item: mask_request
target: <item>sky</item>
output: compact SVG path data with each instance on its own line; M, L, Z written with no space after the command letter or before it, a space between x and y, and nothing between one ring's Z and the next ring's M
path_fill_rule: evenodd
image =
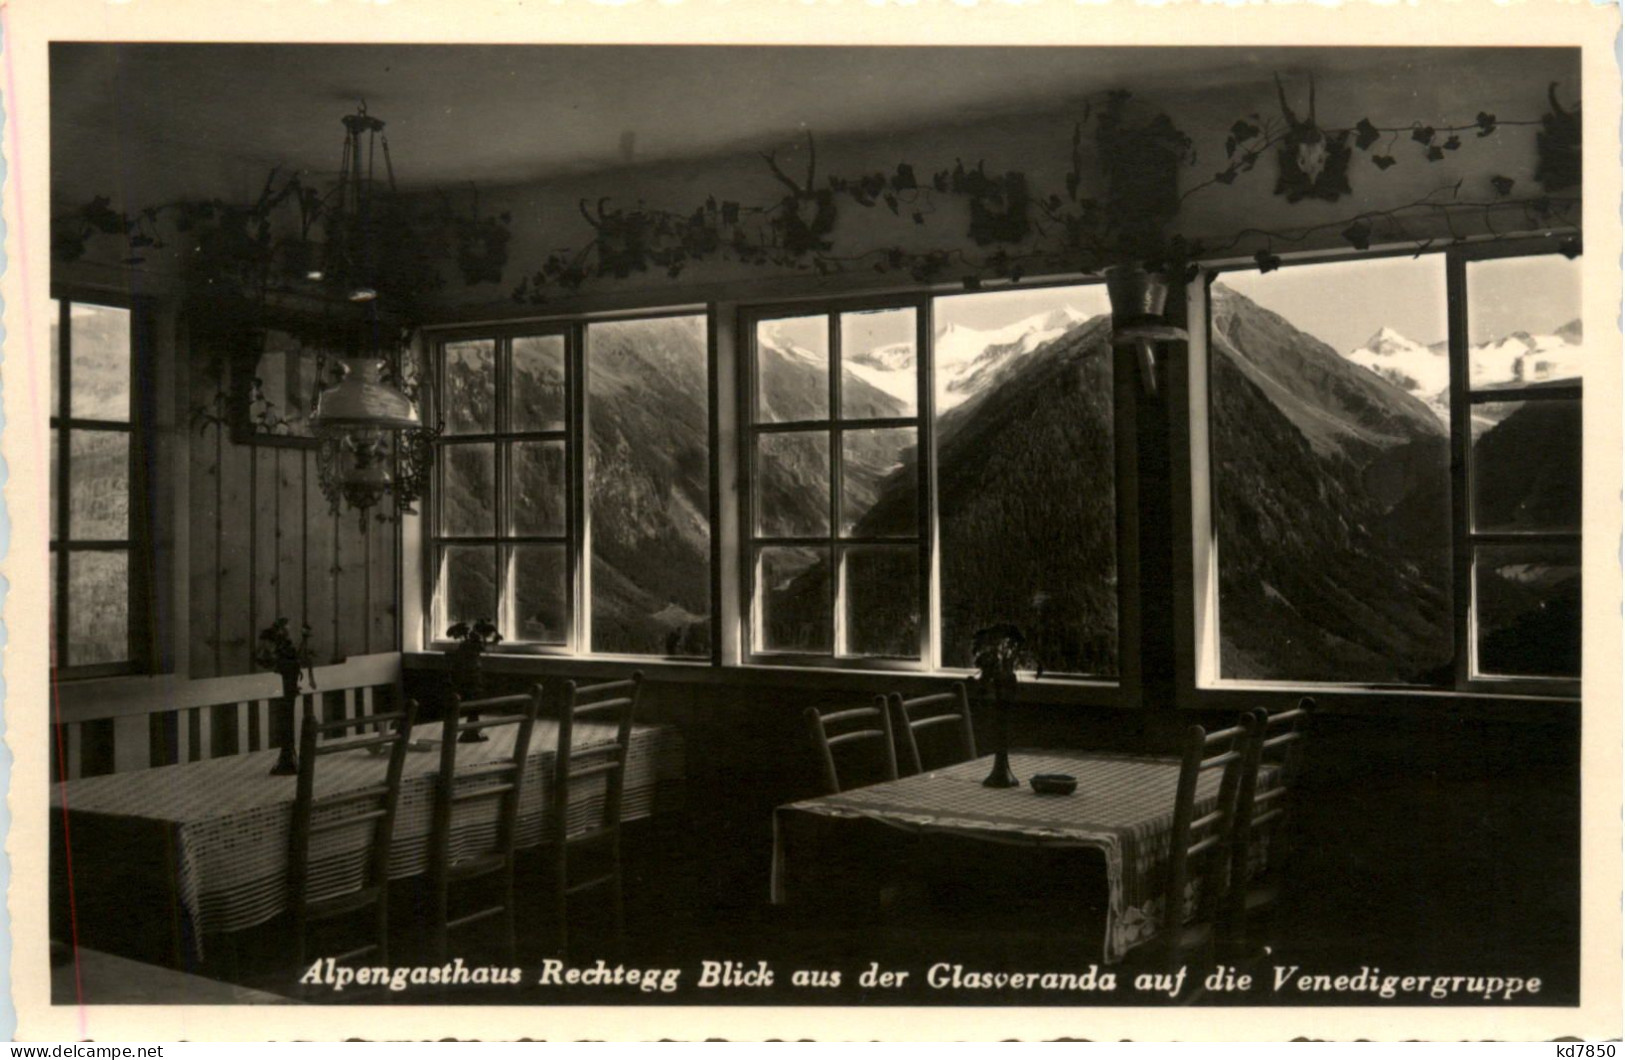
M1278 314L1343 354L1362 345L1383 325L1419 343L1431 344L1448 338L1445 256L1436 253L1418 258L1403 257L1285 267L1264 275L1252 270L1224 273L1218 281ZM1549 334L1580 315L1579 264L1555 254L1540 257L1482 261L1469 264L1469 341L1475 345L1519 330Z

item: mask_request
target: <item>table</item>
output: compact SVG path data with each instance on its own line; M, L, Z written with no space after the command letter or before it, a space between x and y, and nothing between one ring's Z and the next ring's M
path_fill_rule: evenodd
M237 931L268 922L287 908L287 877L295 777L268 775L276 750L74 780L52 788L53 916L60 918L71 901L79 921L81 944L103 945L83 929L99 927L112 941L137 929L120 930L117 919L170 914L170 955L201 959L205 934ZM413 877L427 871L441 727L430 723L414 729L414 742L426 746L407 755L390 857L391 878ZM671 726L635 725L630 743L623 798L623 820L647 817L680 797L684 750L679 733ZM557 741L557 722L538 718L533 731L518 819L518 846L531 848L546 841L551 813L548 798ZM317 775L318 798L383 783L387 757L362 750L324 757ZM366 829L327 832L332 847L312 851L312 876L318 889L342 887L346 875L359 880ZM461 803L452 822L453 858L460 848L488 846L496 826L489 799ZM516 727L489 729L490 741L459 748L459 783L480 784L478 765L511 759ZM597 776L572 791L571 827L585 827L601 813L605 778ZM614 741L611 725L584 721L576 725L576 747ZM157 959L150 946L141 955Z
M822 844L841 842L842 821L865 826L877 823L917 836L934 835L1096 852L1103 857L1108 892L1103 959L1112 963L1159 933L1162 919L1161 871L1167 860L1179 766L1178 759L1143 755L1037 750L1010 754L1012 769L1023 781L1038 773L1066 773L1079 780L1075 795L1042 797L1026 786L997 790L980 785L991 767L989 757L893 781L782 806L775 811L771 898L776 904L790 901L787 881L796 877L796 860L818 861ZM1214 808L1223 771L1213 770L1202 775L1197 790L1197 816Z

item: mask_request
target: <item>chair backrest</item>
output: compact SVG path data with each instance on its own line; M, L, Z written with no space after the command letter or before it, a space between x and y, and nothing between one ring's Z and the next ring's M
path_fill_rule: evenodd
M899 693L893 693L889 698L904 755L902 766L911 773L920 773L924 769L918 738L921 733L952 729L958 729L958 756L953 761L968 761L978 757L968 696L964 683L958 681L949 691L907 699Z
M259 672L234 676L191 680L164 675L67 682L53 685L51 768L55 780L201 760L273 748L272 713L281 695L281 680L275 673ZM320 721L403 710L402 657L398 652L353 657L339 664L315 668L316 691L302 693L293 711L297 728L309 707Z
M469 700L451 694L443 706L440 768L436 780L431 842L431 868L441 883L454 864L462 861L510 864L517 841L517 821L532 733L542 698L539 685L532 692ZM479 732L494 737L487 742L462 742L461 735ZM493 731L511 727L512 746L503 746L504 735ZM476 840L490 834L490 845L478 849ZM454 843L454 827L462 840Z
M825 713L814 707L806 708L804 716L822 771L827 793L835 794L845 790L836 764L835 751L853 745L878 745L879 761L884 772L883 779L896 780L899 776L889 704L885 696L877 695L870 706L836 709Z
M1286 851L1278 840L1286 838L1291 798L1298 784L1311 714L1315 706L1312 698L1304 696L1294 708L1272 714L1262 708L1253 713L1260 728L1260 750L1257 767L1244 780L1237 843L1253 844L1261 836L1273 847L1265 864L1267 869L1280 869L1284 864Z
M1248 712L1233 726L1210 733L1195 724L1187 729L1183 737L1163 901L1164 919L1163 928L1170 945L1176 945L1185 917L1188 884L1195 882L1199 885L1194 919L1216 920L1225 903L1239 795L1243 779L1255 768L1259 752L1258 719ZM1206 776L1216 770L1222 771L1211 802L1200 795Z
M302 925L307 907L349 894L363 894L388 885L388 862L407 748L416 714L416 703L407 700L401 710L362 718L344 718L327 721L306 717L300 737L300 753L290 850L290 890L296 921ZM387 765L382 783L318 795L317 775L325 758L362 751L388 751Z
M644 684L642 672L634 672L629 678L587 685L565 681L558 721L558 742L554 761L550 811L550 836L561 852L566 842L583 841L617 833L621 822L626 764L633 724ZM584 801L584 793L595 788L599 776L603 785L602 808L597 817L571 818L571 809ZM613 740L583 739L582 722L612 726Z

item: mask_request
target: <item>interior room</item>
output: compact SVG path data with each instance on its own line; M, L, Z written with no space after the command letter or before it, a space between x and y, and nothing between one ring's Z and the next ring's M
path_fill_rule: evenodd
M52 997L73 1003L1128 1005L1572 1005L1580 1002L1581 426L1586 332L1610 334L1582 311L1579 49L368 45L55 43L50 47L51 251L51 353L7 368L51 404L31 427L50 454L52 690Z

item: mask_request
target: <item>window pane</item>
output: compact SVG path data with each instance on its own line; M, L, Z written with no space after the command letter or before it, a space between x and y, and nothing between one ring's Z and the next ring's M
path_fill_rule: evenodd
M766 434L758 435L756 519L758 535L783 537L828 535L830 527L829 435L821 431Z
M1475 552L1475 616L1478 640L1477 671L1489 675L1578 677L1580 673L1581 573L1577 547L1550 545L1479 546Z
M69 537L79 540L125 540L129 538L129 433L125 431L101 431L75 430L70 432L69 475Z
M128 421L130 416L131 347L130 312L124 309L76 303L70 307L71 390L70 413L73 417L122 421Z
M512 429L516 431L539 431L560 430L564 429L565 387L565 343L562 335L516 337L512 342L512 385L510 415Z
M452 625L459 622L473 623L481 619L497 620L496 551L494 546L453 545L441 549L440 593L442 626L436 633L441 635Z
M495 344L493 340L484 340L450 343L445 346L445 392L443 396L445 430L447 434L489 433L495 430Z
M563 442L515 442L511 450L510 487L512 491L512 534L528 536L563 536L565 532L565 448Z
M1491 402L1472 405L1472 455L1471 466L1474 529L1481 532L1579 530L1581 510L1581 410L1579 401L1544 400L1524 402Z
M918 537L916 439L915 428L887 428L872 430L849 430L842 433L842 534L850 536L871 537Z
M1117 673L1116 532L1112 376L1107 297L1099 285L944 297L934 301L934 358L937 401L937 469L942 603L942 663L952 667L971 667L973 633L995 623L1015 622L1036 646L1046 671L1102 675Z
M513 628L505 632L515 640L548 644L564 644L568 639L567 557L564 545L518 545L513 548L512 570L513 602Z
M827 654L833 649L833 620L829 549L812 547L766 547L759 550L757 573L758 611L758 630L756 650L766 652L797 652Z
M120 551L76 551L68 556L68 664L76 666L123 661L129 657L128 626L129 591L128 553Z
M757 325L757 422L784 422L827 419L829 415L829 361L827 316L819 316L760 321Z
M587 331L587 397L590 438L587 495L592 521L591 650L610 653L703 656L710 654L711 576L709 410L706 318L688 317L592 324Z
M1579 381L1584 363L1581 318L1580 263L1555 254L1468 262L1467 271L1471 387L1478 390Z
M55 417L60 415L60 346L61 342L60 313L60 303L55 299L50 299L50 416Z
M913 308L841 314L842 341L841 416L848 419L914 416L917 405L916 336L916 314Z
M441 474L442 492L440 512L441 534L451 536L493 536L495 532L495 475L494 446L490 444L443 445Z
M920 655L919 552L915 547L854 546L844 550L844 590L846 651L847 655L916 658Z
M1289 267L1267 274L1227 273L1212 288L1211 431L1213 520L1218 539L1220 676L1240 679L1439 684L1452 680L1453 655L1448 358L1444 260L1437 256Z

